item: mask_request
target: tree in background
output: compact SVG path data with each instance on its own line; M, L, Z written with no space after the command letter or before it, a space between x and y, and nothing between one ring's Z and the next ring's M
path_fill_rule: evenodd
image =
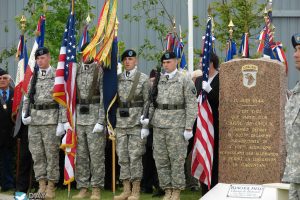
M155 61L159 62L162 52L165 48L165 39L168 32L172 32L176 30L173 30L174 22L174 16L171 16L166 7L164 0L139 0L134 4L133 8L137 13L124 14L124 18L130 22L134 22L139 23L144 20L146 24L146 28L155 32L157 36L157 40L161 43L157 46L155 41L151 41L146 36L142 45L138 49L138 54L143 58L148 61ZM194 26L197 27L199 26L199 21L197 16L194 16ZM184 39L186 36L187 31L183 31L182 36ZM179 27L179 24L176 24L177 28ZM177 35L180 32L177 30ZM187 53L187 48L185 48L185 49ZM187 43L184 41L185 45Z
M266 4L259 4L257 0L223 0L221 1L216 1L211 4L212 12L215 21L214 34L217 40L217 44L222 52L225 48L229 36L228 29L228 25L231 17L235 25L235 29L232 37L240 44L240 40L244 32L248 31L252 40L259 34L260 28L263 24L263 9ZM166 1L164 0L140 0L134 4L133 8L138 14L133 13L125 14L124 18L130 22L134 22L138 23L145 19L146 27L149 30L153 30L157 35L157 39L161 45L157 46L155 41L151 41L147 38L144 39L144 43L139 47L138 54L148 61L159 60L161 52L164 48L164 41L166 34L170 31L170 27L172 27L172 18L165 7ZM199 57L202 47L194 48L194 66L199 66ZM194 16L194 26L199 27L203 30L205 30L205 18L202 23L200 25L198 16ZM186 38L186 31L184 31L183 38Z
M65 0L28 0L28 1L23 10L25 12L16 17L16 22L18 24L22 14L26 15L27 21L26 26L27 26L25 34L27 39L35 37L35 31L39 16L45 13L46 19L45 46L49 48L51 52L52 58L52 65L56 66L58 58L62 35L65 28L65 22L69 14L69 1ZM80 31L82 31L87 16L89 13L92 19L94 17L91 11L94 7L90 5L89 0L78 0L75 4L76 22L77 20L76 29L78 31L77 36L79 38L81 34ZM0 52L0 63L7 62L3 65L7 66L8 64L6 59L12 56L16 53L16 45ZM30 54L32 44L27 43L27 47L29 47L29 52ZM16 41L18 40L16 37Z
M231 18L235 26L233 36L239 47L241 41L240 40L244 32L248 32L250 39L255 39L261 30L261 28L264 24L263 11L265 4L259 4L257 0L242 0L244 1L238 0L223 0L222 3L218 2L213 2L211 5L212 10L212 14L214 18L214 23L215 25L214 30L214 34L217 40L217 43L221 43L220 50L224 50L226 46L226 43L229 37L228 29L228 25Z

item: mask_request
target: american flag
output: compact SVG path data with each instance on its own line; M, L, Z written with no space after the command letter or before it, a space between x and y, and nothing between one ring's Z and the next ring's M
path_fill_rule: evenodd
M67 108L67 117L69 124L70 122L71 129L67 130L67 131L62 141L61 149L62 147L65 151L65 156L64 179L64 184L68 184L74 180L75 153L76 151L76 134L75 130L76 114L75 110L76 106L76 72L77 68L76 59L76 49L75 26L75 16L72 11L68 18L68 19L63 37L62 44L60 51L59 60L56 72L54 91L53 96L56 101Z
M272 59L275 59L275 56L272 50L270 42L270 37L268 33L268 28L266 28L266 34L264 44L264 49L263 51L264 57Z
M193 176L210 187L211 183L212 170L213 158L214 138L214 134L213 121L212 111L207 98L207 94L203 89L199 95L198 102L198 111L196 132L195 134L193 151L192 156L191 172ZM208 81L208 77L210 58L210 53L212 50L212 41L211 28L212 24L209 16L207 24L204 46L203 67L203 81Z
M273 34L271 30L272 16L272 1L269 1L267 4L265 9L267 13L266 13L267 15L265 17L265 25L258 38L258 39L260 42L258 47L257 52L261 53L266 50L265 49L266 42L270 44L273 44L274 40ZM269 48L268 46L267 48ZM267 40L269 41L266 41Z
M25 76L24 74L24 79L22 87L22 90L26 93L27 93L29 84L33 73L36 61L35 60L35 53L38 48L44 46L45 27L45 21L46 19L44 15L41 15L38 22L36 31L36 35L37 35L35 39L34 44L32 48L28 62L28 66L26 69Z

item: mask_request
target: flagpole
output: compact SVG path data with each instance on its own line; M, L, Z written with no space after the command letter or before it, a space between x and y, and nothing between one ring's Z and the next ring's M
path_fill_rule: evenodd
M116 184L115 185L116 180L115 169L116 164L115 162L116 158L115 160L116 148L116 137L114 131L110 136L110 138L112 142L112 188L113 196L115 196L115 186ZM117 18L116 19L114 30L115 32L115 37L117 37L118 31L119 22ZM112 126L111 128L113 128Z
M194 68L193 59L194 54L193 49L193 0L188 0L188 31L189 29L188 36L188 70L190 74L192 73Z
M70 199L71 183L71 181L68 181L68 199ZM75 1L74 3L75 0L71 0L72 9L72 13L70 14L74 15L74 5Z
M17 109L16 108L17 114L15 122L15 126L14 135L15 137L18 133L20 129L21 125L21 115L22 99L19 105ZM16 169L16 181L17 183L19 178L20 162L20 146L21 140L19 137L17 140L17 152ZM21 28L21 35L23 35L23 46L21 51L23 51L24 53L25 38L24 36L26 24L26 19L24 15L23 14L20 20ZM18 56L18 52L17 54L16 58ZM24 57L23 59L25 59ZM22 52L21 53L22 55ZM24 62L25 64L25 61Z

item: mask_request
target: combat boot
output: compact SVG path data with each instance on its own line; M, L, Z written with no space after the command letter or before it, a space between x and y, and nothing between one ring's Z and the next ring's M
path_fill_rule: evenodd
M171 200L172 193L172 189L168 188L169 189L165 189L165 194L163 200Z
M39 182L39 186L38 193L45 193L46 191L46 180L44 179L40 179Z
M114 200L127 200L127 199L131 194L131 184L129 180L124 180L123 183L123 192L118 196L114 196Z
M100 200L101 199L100 194L100 188L94 187L92 189L92 194L90 198L92 200Z
M45 200L46 199L54 199L55 197L55 184L54 182L49 180L48 183L46 190Z
M86 188L81 188L78 194L73 196L72 195L72 199L81 199L86 197L90 194L88 194L88 189Z
M177 189L173 189L172 196L171 195L171 200L180 200L180 194L181 190Z
M132 191L131 196L129 196L128 200L139 200L140 196L140 181L134 181L132 184Z

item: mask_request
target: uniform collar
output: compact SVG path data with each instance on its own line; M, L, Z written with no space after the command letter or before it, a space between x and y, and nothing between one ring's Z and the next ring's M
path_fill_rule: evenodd
M39 73L43 76L44 76L48 75L51 69L51 67L50 65L47 69L43 69L39 68Z
M176 74L178 70L177 71L177 67L175 70L169 73L167 72L164 73L164 75L168 81L169 80L173 78L174 78L174 77Z
M137 70L137 66L135 66L132 70L126 71L125 69L124 74L124 78L127 79L131 79L133 77Z

